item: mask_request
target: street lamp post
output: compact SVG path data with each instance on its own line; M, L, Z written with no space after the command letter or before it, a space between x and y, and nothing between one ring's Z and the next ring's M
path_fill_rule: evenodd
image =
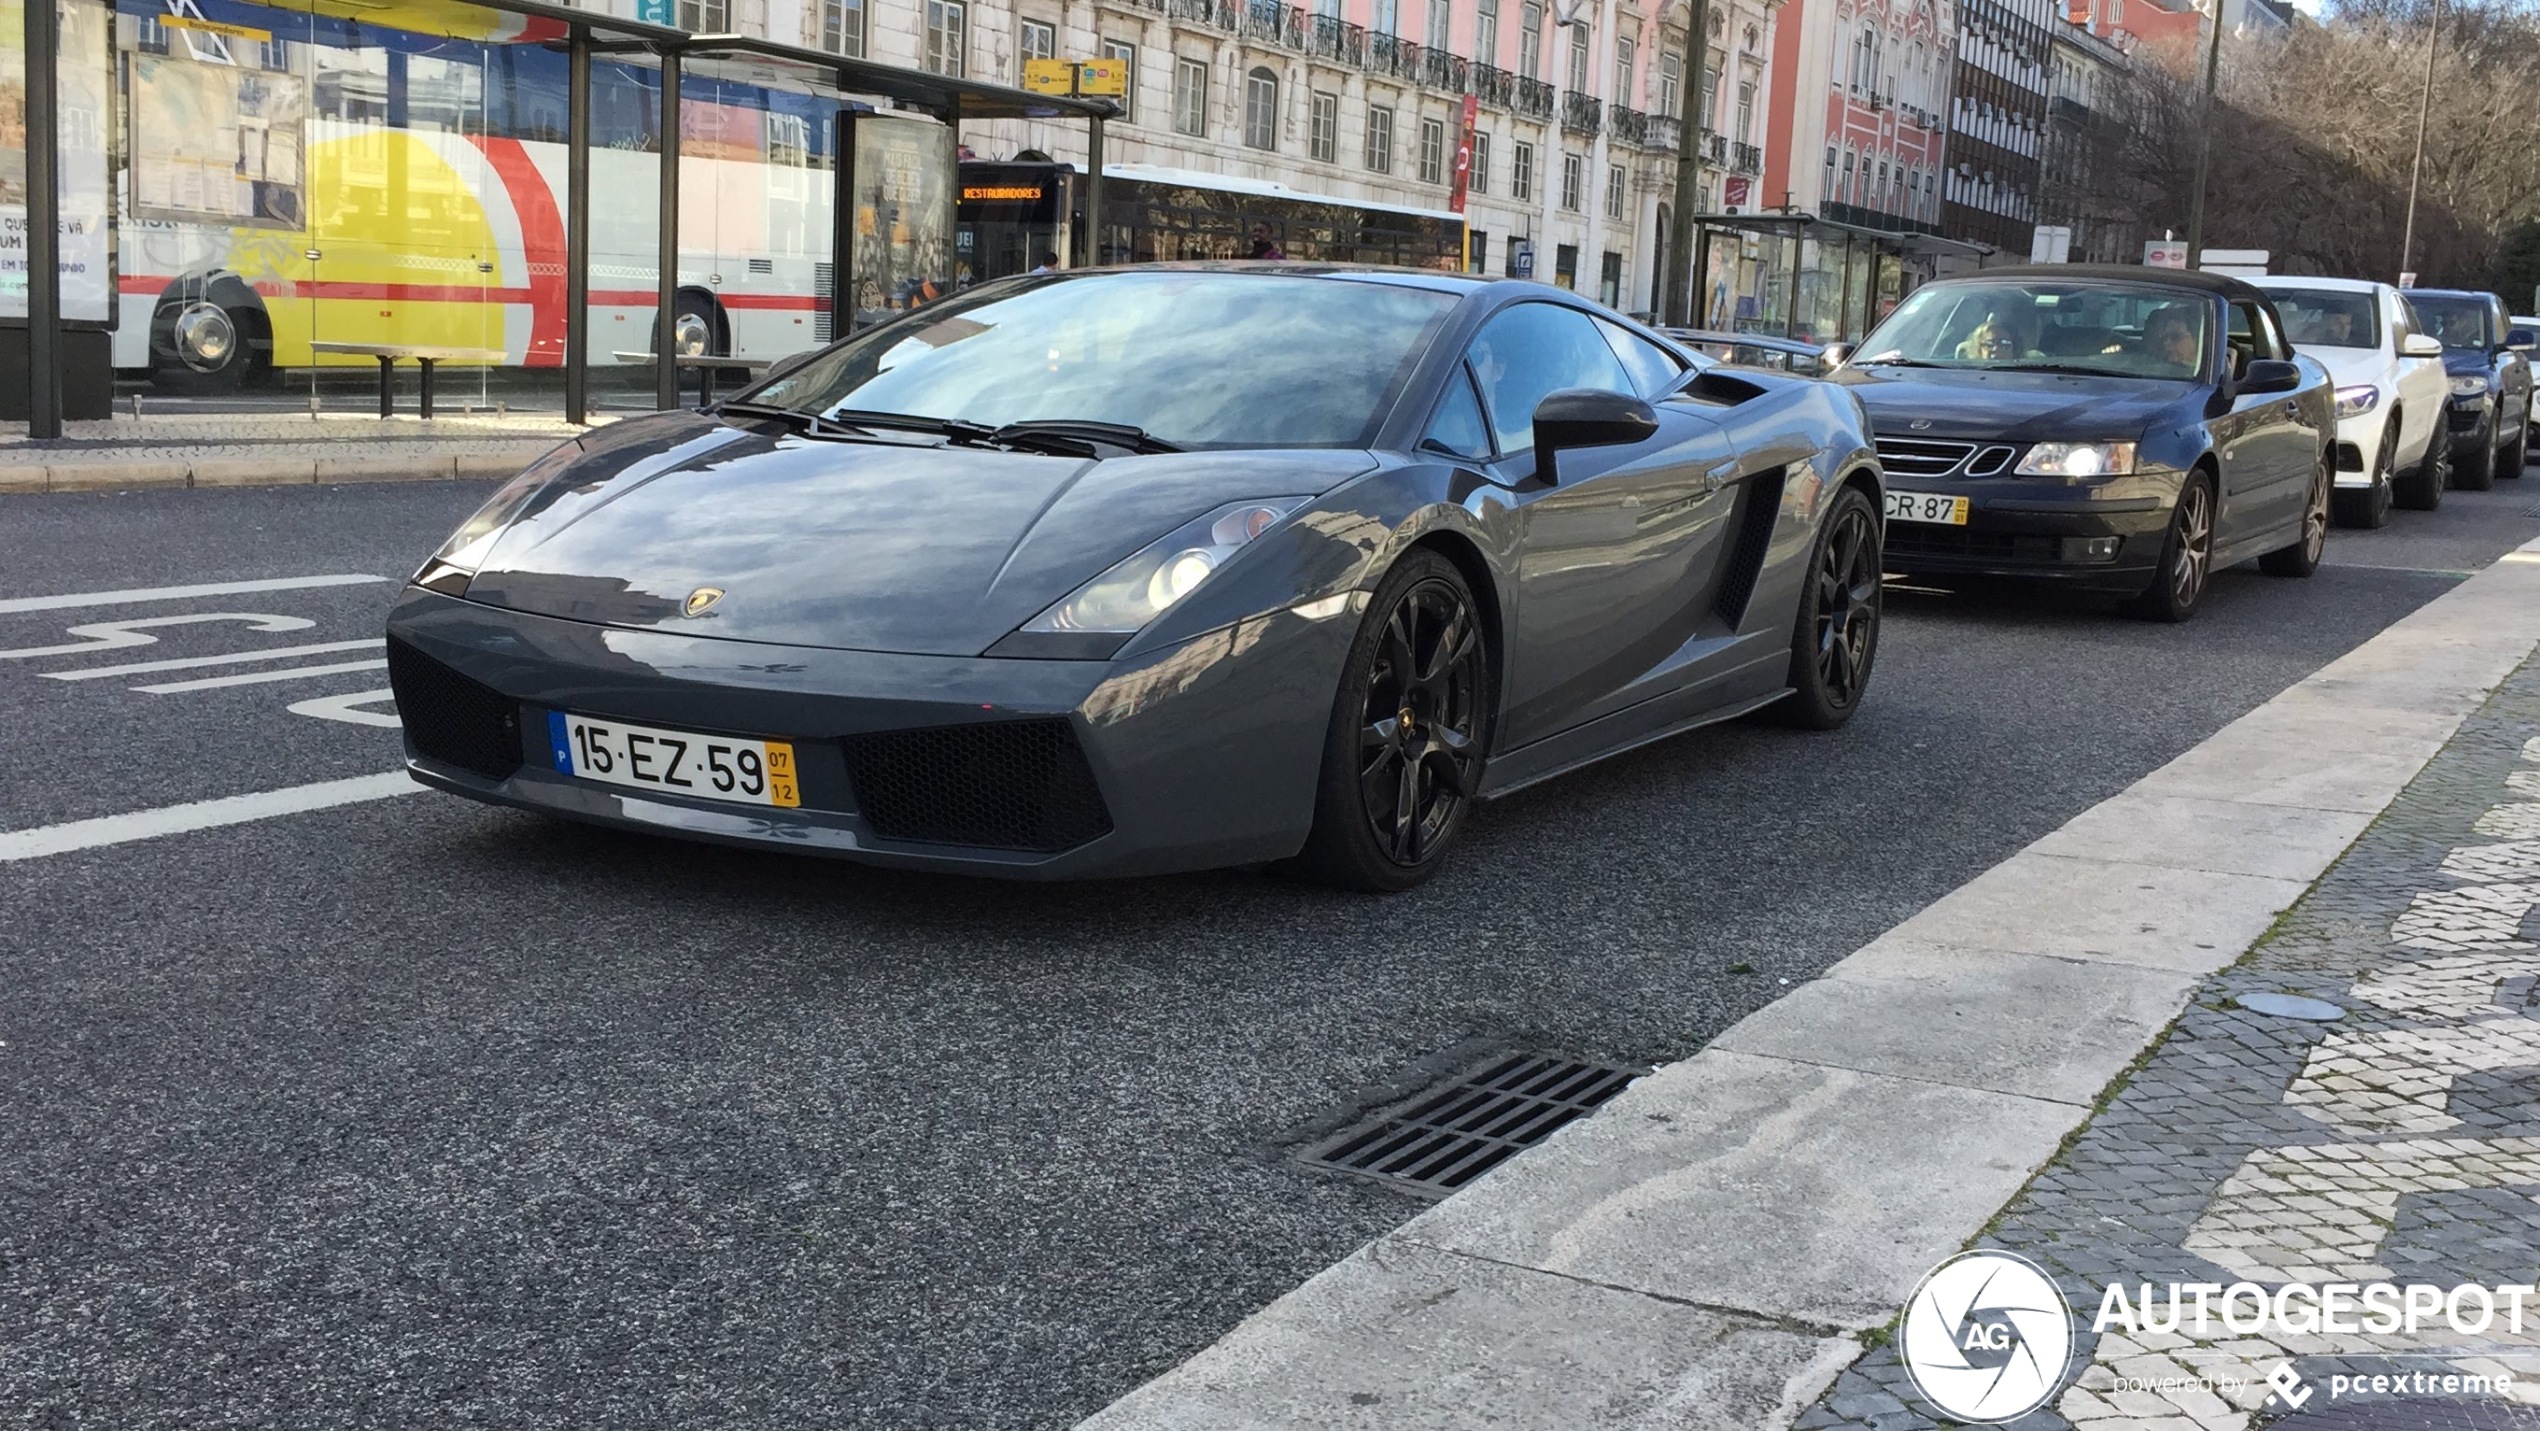
M1698 207L1700 158L1699 99L1708 47L1709 0L1691 0L1687 37L1679 80L1678 160L1673 203L1673 220L1667 235L1663 321L1674 326L1692 326L1694 227L1691 220Z
M2209 38L2204 75L2202 112L2198 129L2197 150L2190 209L2187 226L2188 264L2192 268L2200 264L2202 233L2210 159L2211 133L2218 82L2219 49L2224 25L2224 0L2213 0L2212 30Z
M2425 72L2421 94L2419 119L2412 162L2401 253L2398 267L2401 275L2409 273L2413 255L2413 235L2428 122L2440 27L2443 16L2441 0L2433 0L2430 19Z

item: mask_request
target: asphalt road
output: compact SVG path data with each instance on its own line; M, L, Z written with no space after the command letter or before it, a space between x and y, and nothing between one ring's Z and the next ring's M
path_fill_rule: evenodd
M1467 1039L1642 1063L1675 1058L1902 918L2540 532L2540 476L2331 541L2331 565L2307 583L2226 572L2196 622L2166 629L2014 593L1896 594L1868 709L1831 736L1739 724L1674 740L1486 808L1443 878L1400 898L1347 897L1239 872L1077 888L985 884L687 846L481 808L431 793L0 865L0 1421L46 1427L1031 1427L1064 1425L1166 1367L1423 1204L1284 1160L1280 1138ZM384 687L379 670L156 694L134 688L268 667L204 666L66 683L70 670L374 637L394 581L103 608L10 611L24 597L329 573L400 577L485 489L447 485L11 497L0 508L0 653L69 642L74 623L212 612L307 620L277 633L221 621L155 628L151 646L0 662L0 832L396 768L395 731L289 708Z

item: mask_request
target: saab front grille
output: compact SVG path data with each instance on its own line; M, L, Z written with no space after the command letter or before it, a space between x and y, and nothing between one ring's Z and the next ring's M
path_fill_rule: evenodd
M1071 724L1063 719L994 722L852 736L841 743L860 812L875 835L887 839L1043 852L1070 849L1111 831L1110 817Z
M1881 439L1874 445L1883 468L1890 476L1913 477L1943 476L1956 471L1975 450L1975 444L1964 442Z
M429 657L403 642L392 638L386 644L386 654L399 717L416 752L425 759L462 768L495 780L509 778L523 762L519 703Z
M1903 522L1889 522L1885 531L1884 554L1891 566L1902 562L1909 571L1912 557L1935 557L2002 565L2053 564L2061 561L2061 539L2057 537L1981 531Z
M1646 1071L1536 1054L1509 1054L1440 1090L1426 1093L1328 1139L1303 1155L1313 1165L1369 1178L1429 1196L1445 1196L1609 1100Z
M1726 560L1714 608L1733 632L1741 626L1748 605L1761 575L1779 513L1784 482L1784 471L1777 468L1748 480L1742 493L1734 544Z

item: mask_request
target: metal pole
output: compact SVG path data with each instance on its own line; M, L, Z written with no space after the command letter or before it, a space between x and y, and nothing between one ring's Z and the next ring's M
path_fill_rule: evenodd
M1086 231L1081 240L1082 266L1095 266L1102 262L1101 247L1103 230L1105 119L1098 115L1089 118L1086 196Z
M588 280L590 195L590 37L587 25L574 24L569 31L569 108L565 323L565 420L576 425L587 422L589 371Z
M2413 234L2437 53L2437 43L2443 14L2440 0L2434 0L2430 21L2426 64L2409 186L2402 246L2398 268L2401 275L2409 271L2413 256Z
M668 410L679 406L678 368L675 360L679 241L680 69L677 51L664 51L661 70L660 165L658 212L658 278L655 357L657 409Z
M2214 13L2205 66L2202 118L2198 127L2197 152L2188 226L2188 267L2193 268L2200 266L2202 232L2210 154L2210 140L2218 81L2218 60L2223 27L2224 0L2213 0Z
M59 367L60 336L59 205L57 174L57 109L58 17L52 0L31 0L24 6L25 79L25 174L27 186L27 343L30 438L55 439L62 435L62 389Z
M1671 228L1663 278L1663 321L1674 326L1692 326L1690 315L1696 278L1693 272L1695 215L1698 211L1701 139L1698 111L1707 54L1708 0L1692 0L1679 84L1679 143Z

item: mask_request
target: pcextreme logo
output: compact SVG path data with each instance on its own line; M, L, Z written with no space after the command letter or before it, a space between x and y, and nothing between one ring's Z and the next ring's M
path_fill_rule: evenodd
M2074 1343L2071 1309L2052 1279L2038 1265L2014 1254L1983 1249L1946 1260L1928 1275L1909 1302L1900 1335L1900 1359L1918 1391L1938 1410L1962 1421L1983 1424L2011 1421L2041 1406L2064 1382Z

